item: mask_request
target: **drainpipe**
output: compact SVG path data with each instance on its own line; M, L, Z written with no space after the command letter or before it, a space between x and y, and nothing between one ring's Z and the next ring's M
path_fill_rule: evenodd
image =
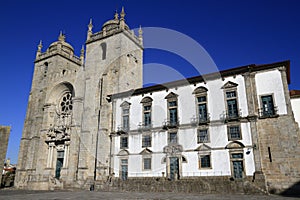
M110 146L109 161L109 176L111 176L112 170L112 165L111 167L112 161L112 136L110 133L109 138L110 136ZM110 100L112 104L112 108L111 121L111 133L113 132L114 128L114 121L113 123L114 117L114 110L115 104L114 102L110 97L109 102Z

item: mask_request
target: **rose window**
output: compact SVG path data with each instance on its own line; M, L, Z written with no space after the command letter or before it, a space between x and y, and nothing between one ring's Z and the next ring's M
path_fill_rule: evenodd
M64 95L63 96L61 100L60 107L62 113L67 113L71 112L73 107L72 102L72 95L71 93L67 93Z

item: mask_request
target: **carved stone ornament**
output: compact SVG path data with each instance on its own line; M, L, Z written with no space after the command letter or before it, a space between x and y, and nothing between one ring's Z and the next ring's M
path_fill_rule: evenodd
M181 154L179 153L183 152L183 147L181 145L175 144L177 145L169 145L164 147L163 152L167 154L173 155L174 154Z

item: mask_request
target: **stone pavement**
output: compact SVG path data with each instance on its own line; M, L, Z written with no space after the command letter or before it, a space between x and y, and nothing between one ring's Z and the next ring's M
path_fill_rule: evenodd
M139 200L149 200L170 199L205 200L209 200L211 199L216 200L220 199L225 200L238 200L242 199L253 200L266 200L273 199L278 200L285 199L290 200L299 199L299 197L287 197L271 195L247 195L237 194L233 195L207 194L206 195L200 194L194 194L172 193L152 193L130 192L115 192L77 191L32 191L18 190L14 190L0 189L0 200L9 200L7 199L16 200L56 200L73 199L71 200L93 199L97 200L102 199L128 200L138 199Z

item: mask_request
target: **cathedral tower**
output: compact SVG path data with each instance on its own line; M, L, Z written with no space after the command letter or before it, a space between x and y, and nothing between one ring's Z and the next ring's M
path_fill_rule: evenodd
M86 52L82 49L79 57L75 56L73 47L65 41L65 36L60 32L58 40L50 45L46 51L42 53L42 43L40 42L36 55L32 85L29 97L27 111L19 153L18 168L15 182L16 188L31 189L47 189L73 187L86 187L96 180L106 180L110 172L110 142L109 133L111 132L112 116L113 109L106 99L107 95L142 87L142 56L143 52L142 41L142 30L137 37L125 22L125 13L123 7L120 16L117 12L113 19L103 24L101 31L93 33L92 20L88 26L86 45Z

